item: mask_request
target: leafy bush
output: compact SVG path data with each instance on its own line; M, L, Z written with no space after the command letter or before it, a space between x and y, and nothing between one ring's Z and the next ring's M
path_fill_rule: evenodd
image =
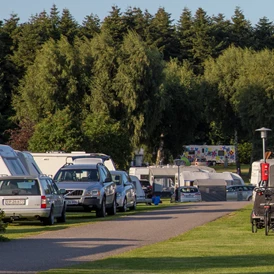
M2 219L3 219L5 215L4 211L0 209L0 242L3 241L1 242L6 241L10 240L9 239L1 235L1 233L5 233L7 225L9 224L5 223L4 223Z
M251 155L252 151L252 144L247 142L240 144L238 146L239 159L241 164L249 164L250 162Z

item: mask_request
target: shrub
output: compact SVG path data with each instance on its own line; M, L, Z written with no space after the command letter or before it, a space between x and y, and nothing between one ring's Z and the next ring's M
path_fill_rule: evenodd
M8 224L3 222L3 219L5 215L4 211L0 209L0 242L3 241L1 242L6 241L10 240L9 239L1 235L3 233L5 233L6 229L6 228Z

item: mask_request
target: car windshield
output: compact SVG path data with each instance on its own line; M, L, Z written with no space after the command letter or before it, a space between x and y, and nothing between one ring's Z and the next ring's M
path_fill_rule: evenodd
M186 193L194 193L198 192L198 189L196 188L181 188L181 192Z
M85 181L99 181L98 170L96 169L71 169L67 170L61 170L55 175L54 180L58 182L65 181L74 181L78 182Z
M150 185L149 181L140 181L140 182L143 188L144 187L149 187Z
M122 180L121 175L117 174L113 174L111 175L112 177L113 182L117 185L121 185L122 184Z
M40 195L40 190L39 185L37 180L33 179L6 179L0 181L0 195Z

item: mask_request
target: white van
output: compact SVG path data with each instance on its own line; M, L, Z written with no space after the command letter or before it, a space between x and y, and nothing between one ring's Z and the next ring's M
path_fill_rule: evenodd
M111 157L104 154L96 153L87 153L84 151L73 151L70 153L66 153L57 151L57 152L36 153L30 152L34 159L36 163L37 163L43 174L54 176L61 167L68 163L77 163L82 164L87 163L91 163L92 160L90 160L87 159L97 157L100 155L103 155L108 157L108 161L107 158L104 162L104 165L110 170L115 170L115 167ZM79 156L84 156L81 158L82 157L77 158ZM97 161L99 160L94 160L92 161L96 161L99 162Z

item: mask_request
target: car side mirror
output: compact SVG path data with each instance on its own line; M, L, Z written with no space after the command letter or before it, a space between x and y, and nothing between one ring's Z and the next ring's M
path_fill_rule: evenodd
M66 190L64 189L59 189L59 194L63 194L62 195L66 194Z
M111 177L107 177L104 182L105 183L107 183L112 182L112 178Z

